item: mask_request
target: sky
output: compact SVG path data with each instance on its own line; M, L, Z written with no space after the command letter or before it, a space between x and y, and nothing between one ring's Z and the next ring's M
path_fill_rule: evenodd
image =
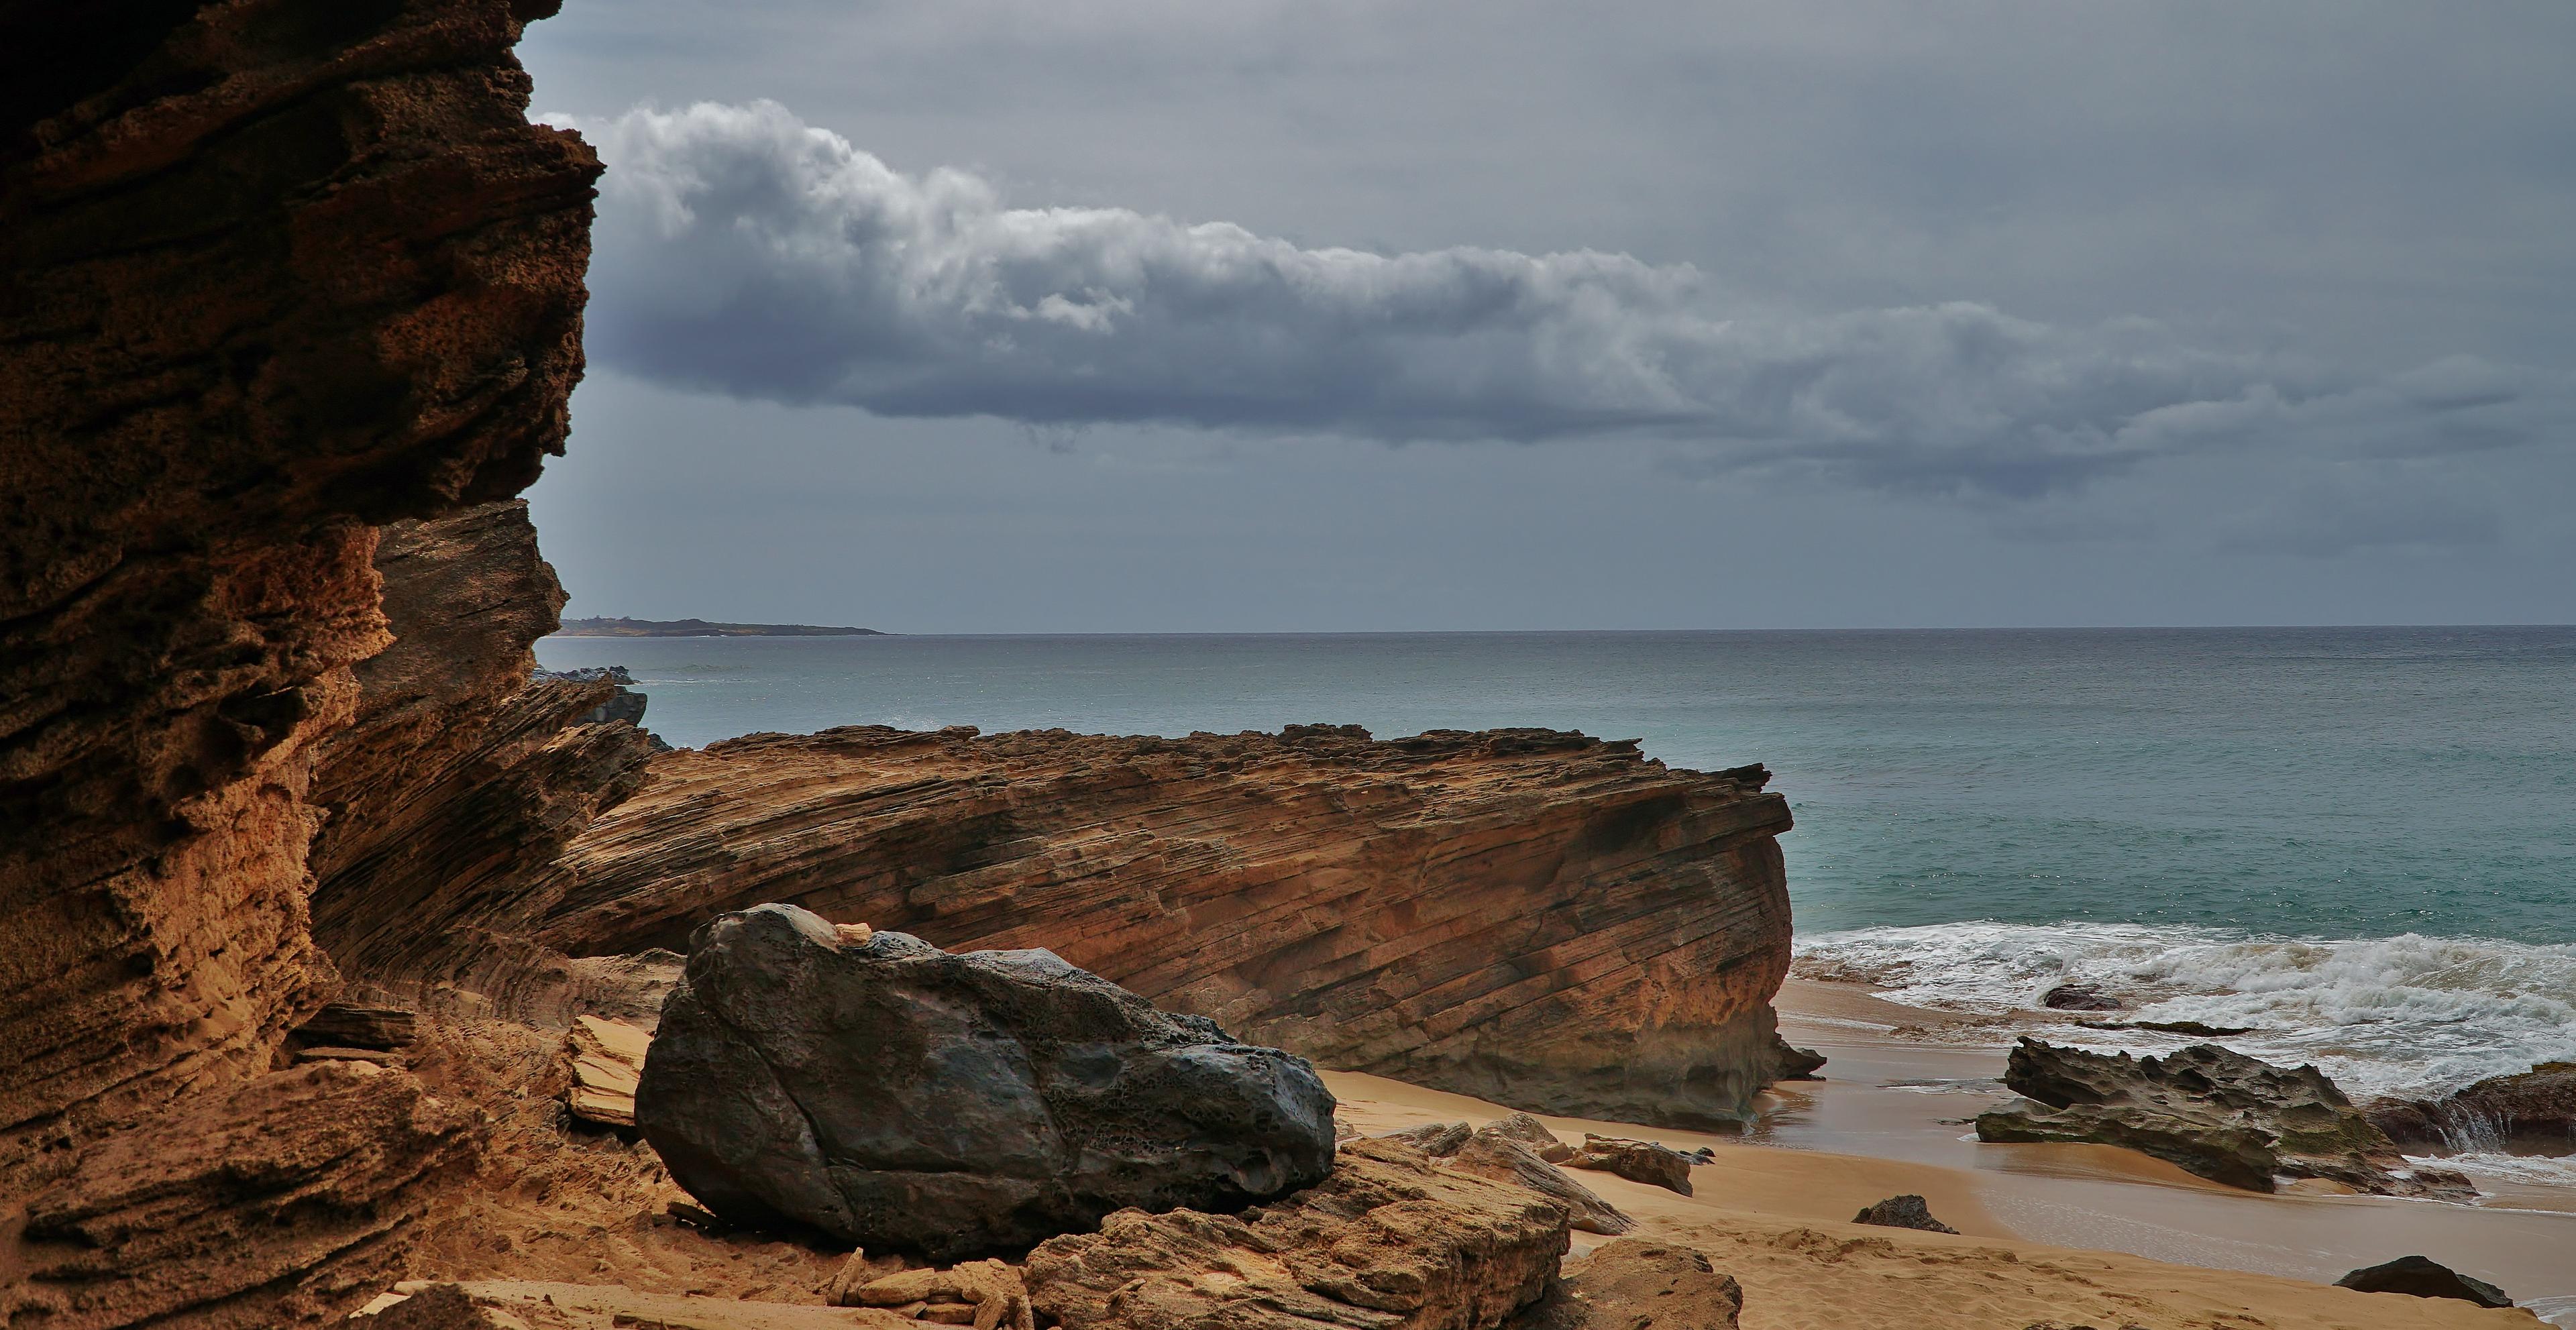
M575 0L523 41L539 118L582 131L604 158L586 348L570 447L530 495L573 614L859 624L906 633L2576 622L2576 29L2576 5L2065 0L2042 3L1396 3Z

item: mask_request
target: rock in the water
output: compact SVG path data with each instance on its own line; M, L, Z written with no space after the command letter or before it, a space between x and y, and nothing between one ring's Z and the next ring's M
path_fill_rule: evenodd
M2537 1065L2528 1072L2486 1079L2432 1101L2383 1100L2365 1110L2373 1121L2399 1145L2453 1152L2484 1150L2564 1155L2576 1151L2576 1062L2555 1062Z
M2066 984L2050 988L2041 998L2042 1007L2057 1010L2103 1011L2121 1009L2124 1005L2116 998L2104 993L2096 986L2080 984Z
M607 1125L627 1127L635 1126L635 1092L651 1040L650 1034L638 1027L589 1015L577 1016L566 1039L566 1053L571 1065L571 1081L566 1092L566 1105L575 1117Z
M1442 1169L1400 1143L1364 1138L1346 1146L1330 1179L1283 1201L1227 1217L1182 1210L1156 1216L1129 1210L1109 1216L1098 1233L1053 1238L1031 1251L1023 1272L1036 1310L1066 1330L1432 1330L1491 1330L1546 1291L1569 1244L1563 1210L1528 1190Z
M2337 1286L2363 1292L2405 1294L2418 1297L2460 1299L2491 1308L2514 1307L2514 1301L2496 1286L2459 1273L2420 1255L2409 1255L2379 1265L2354 1270L2336 1282Z
M1528 1188L1553 1200L1568 1210L1570 1228L1613 1236L1635 1228L1635 1221L1534 1151L1529 1145L1488 1126L1477 1131L1455 1152L1440 1163L1444 1168Z
M1912 1193L1889 1198L1865 1208L1856 1215L1853 1222L1857 1224L1895 1227L1949 1234L1955 1234L1959 1231L1940 1222L1931 1215L1924 1197Z
M1689 1249L1641 1239L1623 1238L1598 1247L1588 1258L1567 1262L1562 1283L1512 1323L1512 1330L1736 1330L1744 1297L1735 1278L1716 1272L1705 1255Z
M1583 1146L1567 1163L1569 1167L1606 1171L1630 1180L1663 1187L1682 1195L1691 1195L1690 1167L1699 1160L1656 1143L1586 1134Z
M1119 1208L1230 1210L1320 1182L1334 1167L1333 1099L1303 1058L1234 1041L1206 1018L1171 1015L1045 951L946 953L906 934L878 930L866 943L850 944L824 919L792 906L766 905L718 917L697 932L681 983L667 999L637 1091L637 1122L680 1184L725 1220L750 1227L807 1226L856 1244L949 1260L1085 1231Z
M1775 1032L1771 1040L1771 1075L1774 1080L1813 1080L1824 1079L1816 1074L1828 1061L1826 1056L1813 1050L1793 1046Z
M2319 1178L2375 1194L2457 1199L2475 1195L2467 1180L2454 1172L2410 1166L2387 1136L2349 1102L2333 1082L2311 1066L2288 1071L2212 1044L2193 1045L2163 1058L2089 1053L2023 1038L2007 1060L2006 1085L2029 1101L1977 1116L1979 1140L1990 1142L2081 1142L2120 1146L2167 1160L2201 1177L2251 1190L2273 1192L2278 1177Z

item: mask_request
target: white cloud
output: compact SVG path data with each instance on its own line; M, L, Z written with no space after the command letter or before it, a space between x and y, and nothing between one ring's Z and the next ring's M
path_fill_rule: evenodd
M2156 456L2245 446L2403 457L2566 439L2576 405L2568 377L2456 357L2384 381L2193 341L2146 320L2071 327L2019 319L1979 304L1953 303L1804 317L1733 309L1697 269L1590 251L1536 255L1463 247L1391 255L1301 246L1224 223L1191 224L1119 208L1009 208L989 183L953 169L910 178L772 102L645 110L581 126L607 161L593 275L592 353L626 370L706 390L793 403L839 402L894 416L992 416L1042 428L1121 422L1280 432L1323 431L1377 439L1548 439L1642 432L1701 442L1713 466L1812 466L1876 488L2028 496L2066 489Z

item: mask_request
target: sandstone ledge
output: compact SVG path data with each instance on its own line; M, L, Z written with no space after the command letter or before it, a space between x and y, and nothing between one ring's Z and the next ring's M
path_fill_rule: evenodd
M1774 1073L1771 998L1788 967L1789 910L1776 836L1791 827L1788 807L1757 767L1714 775L1669 769L1624 744L1541 730L1447 731L1382 742L1351 726L1173 739L847 727L804 737L755 736L654 758L649 787L589 825L525 894L523 917L491 925L577 957L683 945L690 929L718 913L772 900L915 934L951 950L1045 947L1168 1008L1210 1015L1239 1037L1300 1052L1326 1066L1381 1074L1542 1111L1684 1126L1735 1120Z

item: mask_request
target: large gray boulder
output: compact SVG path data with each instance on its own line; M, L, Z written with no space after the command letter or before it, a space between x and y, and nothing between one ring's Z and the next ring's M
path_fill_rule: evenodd
M1236 1042L1205 1017L1170 1014L1044 950L946 953L908 934L836 927L802 908L772 904L718 917L696 931L681 984L669 995L636 1092L636 1122L681 1185L719 1216L744 1227L814 1229L865 1248L898 1250L942 1262L1092 1229L1117 1209L1228 1211L1318 1183L1332 1171L1335 1102L1304 1058Z

